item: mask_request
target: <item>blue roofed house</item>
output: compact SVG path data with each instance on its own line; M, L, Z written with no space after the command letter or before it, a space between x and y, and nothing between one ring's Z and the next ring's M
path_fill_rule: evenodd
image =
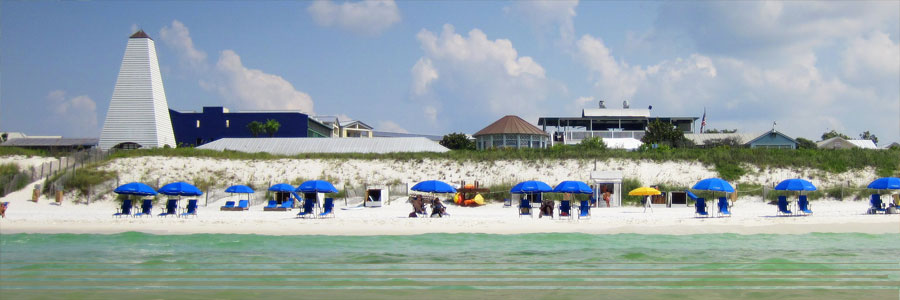
M734 139L740 146L751 148L789 149L797 149L798 145L798 141L783 133L773 129L759 134L733 133L713 133L685 134L684 137L692 141L697 145L701 146L727 139Z

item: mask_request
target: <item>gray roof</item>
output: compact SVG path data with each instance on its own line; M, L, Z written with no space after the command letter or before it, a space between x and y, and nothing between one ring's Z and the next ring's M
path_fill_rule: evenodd
M410 133L385 132L383 131L373 131L373 137L423 137L433 141L439 141L443 139L443 136L435 135L418 134Z
M23 147L69 147L82 146L84 147L97 146L99 139L97 138L17 138L8 140L0 145L0 146Z
M196 148L222 151L229 150L252 153L261 152L284 155L292 155L306 153L382 153L405 152L448 152L448 149L435 142L423 137L397 137L395 138L224 138L203 145Z

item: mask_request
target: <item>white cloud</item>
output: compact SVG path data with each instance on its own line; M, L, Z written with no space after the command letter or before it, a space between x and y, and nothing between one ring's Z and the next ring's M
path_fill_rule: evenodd
M418 60L411 70L413 82L412 83L412 93L416 95L423 95L428 91L428 87L431 82L439 78L439 76L430 59L422 57Z
M161 37L164 43L175 50L178 55L198 71L199 78L198 85L205 90L216 91L226 100L226 104L237 109L290 110L298 110L311 115L314 114L314 103L309 95L296 89L292 84L281 76L267 73L261 70L248 68L243 65L240 56L232 50L225 50L221 52L215 67L211 72L207 72L208 67L207 56L204 51L196 49L188 28L181 22L173 20L171 27L167 26L161 29Z
M343 29L359 34L371 36L379 35L394 24L400 22L401 18L399 10L396 4L393 0L365 0L357 2L344 2L339 5L329 0L316 0L306 9L316 23L321 26L328 27L336 26Z
M859 37L851 39L849 44L843 54L843 68L849 78L857 79L870 78L872 75L896 79L900 71L900 43L894 43L886 33L878 31L872 33L866 38Z
M242 63L239 55L230 49L221 52L216 68L224 76L224 82L218 84L217 89L233 106L246 109L289 110L299 110L308 114L313 114L313 102L310 96L305 93L296 90L292 84L280 76L266 73L260 70L247 68Z
M574 100L574 107L577 108L588 108L589 104L595 102L595 98L593 97L580 97Z
M98 121L96 104L88 95L83 95L72 97L66 97L66 92L61 90L55 90L48 93L47 100L49 108L51 107L55 117L53 122L56 128L69 135L86 136L93 136L97 134L98 130Z
M597 95L602 99L615 102L621 100L633 100L640 88L658 89L669 87L678 87L682 83L692 84L685 79L708 78L716 78L717 70L711 59L702 55L694 54L686 58L678 58L647 66L630 65L623 60L616 60L611 51L600 38L585 35L576 43L578 59L592 72L591 77L595 87Z
M574 24L573 20L576 15L575 9L578 5L578 0L559 0L555 1L517 1L510 7L504 9L522 16L532 23L536 30L543 31L552 28L556 28L560 39L564 44L568 44L572 42L574 38Z
M394 122L389 120L384 120L386 121L379 121L376 125L375 129L378 131L392 132L397 133L408 133L410 132L398 124Z
M787 2L765 1L749 1L745 2L667 2L661 6L654 30L654 37L671 41L689 40L699 53L731 56L778 63L789 61L794 54L802 54L812 48L829 46L840 39L854 37L886 26L896 28L897 19L900 14L900 2L892 1L841 2L833 1L805 1Z
M204 51L196 50L188 28L184 24L177 20L173 20L171 26L164 26L160 31L160 38L165 44L175 49L181 59L195 69L205 69L207 55Z
M506 114L531 114L539 110L539 104L547 99L551 89L556 87L545 76L545 69L530 57L520 56L509 39L489 39L485 33L478 29L471 29L466 36L456 33L452 25L446 24L439 35L425 29L416 34L424 55L413 68L413 73L419 71L434 71L433 75L440 74L439 78L433 76L424 84L429 76L414 76L412 83L413 98L427 106L425 112L428 120L437 121L437 107L441 107L441 113L451 117L439 123L446 125L451 122L455 126L471 126L471 124L461 124L457 116L467 116L467 118L491 118ZM423 91L428 87L435 93L425 94L416 92ZM440 101L445 101L451 105L435 105ZM428 72L418 72L418 75L428 75Z
M423 111L424 115L429 122L434 123L437 121L437 116L438 112L436 108L433 106L424 106Z

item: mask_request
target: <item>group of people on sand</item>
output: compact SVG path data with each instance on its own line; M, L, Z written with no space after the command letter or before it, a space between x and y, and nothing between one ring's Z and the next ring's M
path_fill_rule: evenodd
M444 206L440 199L436 197L431 200L430 201L432 211L430 215L427 214L426 207L426 201L422 195L418 195L414 197L411 197L410 201L413 207L413 211L409 215L410 218L415 218L420 216L441 217L448 215L446 211L446 206Z

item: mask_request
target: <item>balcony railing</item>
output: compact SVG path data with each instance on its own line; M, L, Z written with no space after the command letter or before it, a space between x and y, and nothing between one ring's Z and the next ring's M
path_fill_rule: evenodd
M600 137L605 139L614 138L632 138L640 140L645 135L645 131L571 131L569 132L565 132L564 137L565 144L576 144L587 138Z

